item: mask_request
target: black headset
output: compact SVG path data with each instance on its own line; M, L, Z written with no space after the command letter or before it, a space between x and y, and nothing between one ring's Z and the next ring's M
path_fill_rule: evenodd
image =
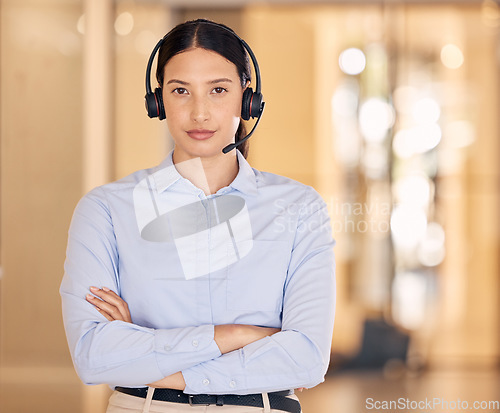
M223 153L227 153L251 137L259 123L264 109L265 103L261 91L261 81L259 65L253 52L247 43L234 32L230 29L217 23L209 21L203 21L202 24L210 24L223 29L230 33L238 39L247 52L251 59L254 67L256 79L256 88L255 92L249 86L245 89L242 100L241 118L245 120L252 118L258 118L249 134L236 143L227 146L223 149ZM147 113L150 118L158 117L160 121L166 118L161 87L156 87L153 93L151 86L151 71L154 58L156 54L169 34L167 34L157 43L152 52L147 65L145 85L146 89L145 102Z

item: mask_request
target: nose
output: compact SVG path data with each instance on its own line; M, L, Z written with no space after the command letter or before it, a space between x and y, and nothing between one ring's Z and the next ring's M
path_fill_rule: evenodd
M207 121L209 118L209 107L207 100L202 97L196 97L193 99L192 110L192 119L196 122L201 123Z

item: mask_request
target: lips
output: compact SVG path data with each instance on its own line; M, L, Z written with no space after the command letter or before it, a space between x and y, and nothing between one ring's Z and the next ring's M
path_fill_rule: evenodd
M188 137L189 135L192 139L199 140L204 140L208 139L214 135L215 131L211 130L199 129L195 129L187 131Z

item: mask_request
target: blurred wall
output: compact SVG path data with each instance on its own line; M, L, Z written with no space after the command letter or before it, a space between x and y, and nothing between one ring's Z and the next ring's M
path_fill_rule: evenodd
M149 167L160 163L170 148L171 144L165 122L161 122L156 119L149 119L145 111L144 102L145 89L144 82L147 61L154 46L172 26L173 16L169 9L163 5L151 3L139 5L129 1L117 2L114 12L114 21L118 23L118 30L114 34L114 57L112 73L113 115L114 119L113 128L113 178L117 179L140 169ZM154 68L150 85L154 89L157 85Z
M1 101L1 261L3 272L1 281L0 310L0 410L15 412L28 411L31 397L46 401L51 399L80 404L81 400L78 381L74 373L66 346L60 313L60 301L57 294L65 253L66 234L73 208L81 195L82 169L81 149L82 141L82 42L76 31L76 23L82 12L81 1L1 1L0 17ZM26 397L26 388L30 388L30 396ZM16 399L16 405L9 404Z

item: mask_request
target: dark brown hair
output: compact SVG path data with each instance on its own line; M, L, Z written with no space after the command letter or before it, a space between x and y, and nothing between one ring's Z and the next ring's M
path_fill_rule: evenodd
M158 57L158 62L156 74L158 83L162 88L164 79L164 69L169 60L176 55L189 49L196 48L201 48L212 51L217 53L235 65L240 79L242 88L244 88L251 79L251 72L249 59L244 47L237 36L231 34L233 30L224 25L203 19L199 19L186 22L178 25L165 35L164 40L159 50ZM244 124L240 121L235 138L236 143L246 136L246 129ZM246 159L248 154L248 140L237 147Z

